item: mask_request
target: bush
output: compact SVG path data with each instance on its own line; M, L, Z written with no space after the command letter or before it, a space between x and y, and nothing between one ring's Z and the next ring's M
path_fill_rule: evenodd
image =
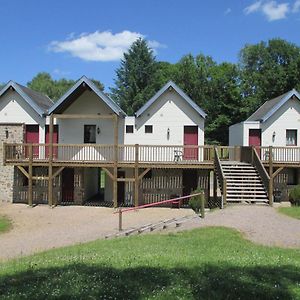
M189 201L189 205L195 212L195 213L199 214L201 207L201 195L196 195L198 196L192 196ZM196 190L192 192L192 194L196 194L201 193L204 191L200 188L196 189Z
M296 206L300 206L300 185L297 185L297 186L290 190L289 195L289 199L292 205Z

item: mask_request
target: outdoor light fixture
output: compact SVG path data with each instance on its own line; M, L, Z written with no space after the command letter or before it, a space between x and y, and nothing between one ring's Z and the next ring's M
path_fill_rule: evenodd
M276 134L275 130L272 135L272 142L276 141L275 140Z
M170 129L168 127L167 132L167 138L169 141L170 135Z
M97 130L97 134L99 135L101 131L100 132L100 127L98 125Z

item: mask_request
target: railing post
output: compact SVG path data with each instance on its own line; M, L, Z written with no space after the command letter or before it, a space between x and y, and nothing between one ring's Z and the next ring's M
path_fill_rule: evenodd
M224 178L223 183L223 204L226 205L227 205L227 182L226 178Z
M139 204L139 170L138 166L139 162L139 145L137 144L135 144L135 170L134 168L135 176L135 181L134 194L134 198L135 206L137 207Z
M119 231L122 231L122 210L123 209L119 208Z
M29 176L28 181L28 205L31 206L33 205L33 165L32 167L33 161L33 145L31 144L29 144L29 165L28 172Z
M203 191L200 196L200 206L201 204L200 208L200 212L201 218L205 218L205 196Z
M273 206L273 192L274 188L273 187L274 183L273 172L273 147L271 146L269 146L269 178L270 176L269 185L269 196L268 194L269 198L269 205Z

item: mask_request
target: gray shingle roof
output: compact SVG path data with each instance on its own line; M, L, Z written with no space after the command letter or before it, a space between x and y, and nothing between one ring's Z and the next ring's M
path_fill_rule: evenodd
M52 107L53 103L53 101L48 97L27 87L21 85L17 83L16 83L23 91L26 94L42 109L45 111L43 112L47 112L50 107Z
M287 101L293 96L296 96L300 101L300 96L298 92L294 89L281 95L275 98L268 101L267 101L254 112L246 121L260 121L264 122L265 121L272 115Z
M47 113L48 109L53 106L53 103L51 99L39 93L19 84L12 81L9 81L0 91L0 98L8 89L12 88L31 106L34 111L42 117L43 116Z

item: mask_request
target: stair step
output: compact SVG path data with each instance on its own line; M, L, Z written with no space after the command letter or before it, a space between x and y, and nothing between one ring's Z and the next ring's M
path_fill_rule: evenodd
M266 198L267 199L235 199L227 198L227 202L239 202L243 201L252 202L267 202L270 201Z
M266 192L264 191L241 191L229 190L231 191L227 191L228 196L229 194L234 195L251 195L249 194L254 195L252 194L259 195L266 195Z
M252 191L250 192L255 191L262 191L266 192L265 191L263 187L254 187L256 188L250 187L227 187L227 191L236 191L238 192L242 191L243 192Z

